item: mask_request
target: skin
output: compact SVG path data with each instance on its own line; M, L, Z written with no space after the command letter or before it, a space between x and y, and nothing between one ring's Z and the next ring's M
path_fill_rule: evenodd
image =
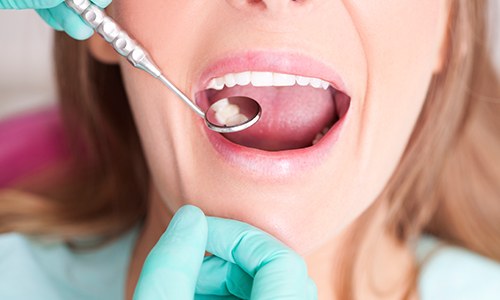
M153 178L150 214L135 250L129 275L128 294L130 298L145 257L167 225L174 211L186 203L197 205L207 214L244 221L270 233L305 257L311 276L317 284L320 299L334 299L332 283L339 274L331 267L340 264L337 259L358 217L374 203L400 160L423 104L432 75L441 69L441 56L449 10L447 0L327 1L300 1L272 0L251 2L232 0L205 1L149 0L138 1L122 0L112 3L111 12L118 22L145 46L168 76L180 89L193 97L197 80L210 61L237 50L254 49L300 53L311 56L334 68L346 83L351 99L350 116L331 154L320 166L301 173L275 180L260 176L247 176L218 158L194 114L164 87L146 74L137 71L115 55L100 39L92 38L89 43L92 53L101 60L121 65L130 102ZM357 267L359 282L355 288L363 299L378 298L369 288L374 280L365 278L363 266L369 268L377 287L387 289L402 284L397 279L408 272L412 260L410 251L398 245L382 230L386 207L381 204L374 206L375 218L360 253L361 268ZM402 297L397 287L391 295L395 299Z

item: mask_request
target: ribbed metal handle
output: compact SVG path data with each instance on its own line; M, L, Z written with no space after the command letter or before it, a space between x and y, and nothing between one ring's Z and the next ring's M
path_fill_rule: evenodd
M164 76L160 70L143 47L142 47L123 30L118 25L113 19L106 15L104 11L87 0L65 0L66 5L82 17L82 19L109 43L110 43L119 54L125 57L135 67L144 70L160 81L165 85L184 102L197 114L204 119L205 113L192 101Z
M152 60L146 51L133 39L123 30L119 27L115 21L111 18L100 8L93 4L88 0L65 0L66 5L72 9L81 16L83 20L107 41L121 55L127 58L127 59L133 66L141 69L151 74L156 78L160 77L162 74L160 70Z

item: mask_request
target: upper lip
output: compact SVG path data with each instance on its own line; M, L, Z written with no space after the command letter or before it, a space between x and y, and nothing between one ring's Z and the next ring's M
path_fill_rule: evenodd
M283 73L320 78L330 83L335 89L348 95L350 94L342 77L336 72L334 68L318 60L304 54L275 51L245 51L247 52L234 53L215 61L208 65L202 73L194 87L195 94L206 89L209 81L213 78L222 76L228 73L235 73L249 71L263 71Z

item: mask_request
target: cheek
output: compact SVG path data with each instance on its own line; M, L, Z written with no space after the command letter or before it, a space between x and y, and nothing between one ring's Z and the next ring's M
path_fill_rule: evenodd
M168 74L176 74L178 70L191 70L190 66L196 65L201 63L195 55L199 45L208 44L203 39L207 21L214 8L208 3L200 3L200 1L156 0L143 0L139 1L126 0L112 2L114 16L119 23L123 27L143 45L155 59L159 66L168 66Z
M189 137L182 132L194 132L192 127L197 119L190 111L186 111L184 107L180 102L169 90L144 72L132 68L123 58L121 64L122 72L125 85L148 164L156 184L162 187L160 192L164 199L172 199L173 203L168 203L172 210L177 209L180 205L183 183L180 179L180 174L193 172L193 160L184 158L194 157L193 149L200 148L190 142ZM200 42L196 37L202 35L195 33L194 28L204 28L194 23L203 21L203 14L208 12L195 1L159 0L137 0L113 1L111 9L112 15L122 27L146 49L174 84L189 95L188 88L190 84L192 65L197 65L196 44ZM178 166L182 164L182 171Z
M368 67L368 78L366 95L364 101L358 149L362 149L359 159L364 162L362 173L366 175L366 187L377 189L383 187L395 169L406 146L424 102L428 88L438 57L440 42L438 38L439 27L443 13L441 9L442 1L429 0L425 1L395 0L386 1L353 1L351 10L361 36ZM381 191L373 190L373 194Z
M415 116L420 112L420 107L423 103L429 82L438 57L440 43L438 36L441 14L439 1L433 0L423 1L385 0L382 5L373 1L367 1L359 7L352 7L353 17L360 33L368 65L368 84L367 97L365 105L377 110L378 113L396 117L398 112ZM410 120L402 123L411 124ZM400 120L406 119L401 115Z

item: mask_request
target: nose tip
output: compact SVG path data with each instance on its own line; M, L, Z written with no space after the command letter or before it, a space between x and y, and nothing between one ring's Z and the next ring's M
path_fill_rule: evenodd
M307 0L225 0L234 7L241 10L258 10L267 11L273 13L277 13L286 11L294 6L309 1Z

